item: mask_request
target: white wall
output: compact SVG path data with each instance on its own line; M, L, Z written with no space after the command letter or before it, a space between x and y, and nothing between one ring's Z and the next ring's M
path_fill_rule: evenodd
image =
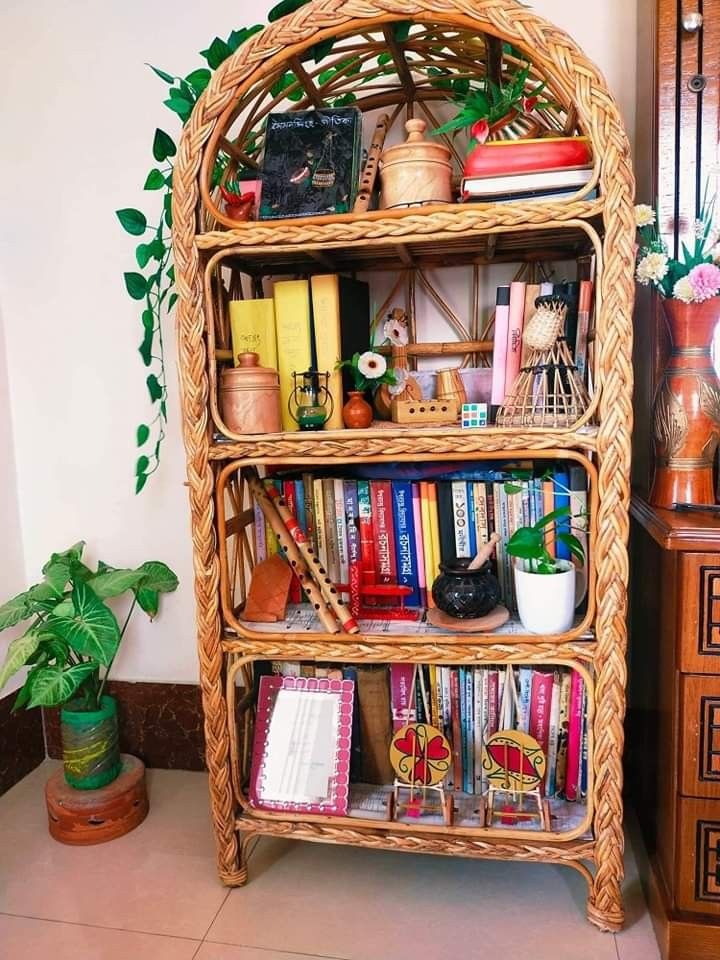
M22 577L14 576L23 559L18 545L9 559L11 577L0 576L0 588L36 577L49 552L87 538L91 558L128 566L153 557L170 563L182 579L179 593L168 598L156 624L136 622L114 676L125 679L191 681L197 678L188 514L174 366L170 364L170 426L160 471L138 498L133 495L134 427L147 416L143 369L136 350L140 337L138 311L124 294L122 272L133 268L133 240L121 231L112 211L125 205L150 209L152 196L139 189L152 163L150 147L156 125L175 133L177 126L161 103L165 87L143 64L149 61L172 72L185 73L201 64L196 52L236 27L263 20L269 0L207 0L203 4L134 0L99 3L89 0L4 1L0 15L0 81L4 146L0 153L0 302L4 313L24 561ZM631 126L634 121L635 0L607 0L591 6L572 0L536 0L535 10L566 29L605 72ZM12 467L3 465L0 482L12 502ZM170 334L165 341L171 358L175 347ZM0 418L0 451L5 448Z

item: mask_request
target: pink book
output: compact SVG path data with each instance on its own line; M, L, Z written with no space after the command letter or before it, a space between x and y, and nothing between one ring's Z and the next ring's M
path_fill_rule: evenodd
M427 604L427 588L425 570L424 547L424 540L423 536L420 493L420 488L418 483L412 483L412 500L415 538L414 553L417 563L418 582L419 586L421 606L425 607Z
M416 712L414 704L414 684L415 664L393 663L390 666L391 706L393 726L395 733L408 723L416 721Z
M533 670L531 689L529 733L539 744L547 757L549 741L549 733L554 671Z
M577 671L573 671L571 679L569 717L565 795L567 801L577 801L579 793L580 768L582 752L584 683L582 676Z
M506 385L505 377L509 327L510 307L510 286L502 286L497 289L494 331L493 363L491 397L491 405L500 406L504 402Z
M510 287L510 298L505 373L505 396L509 394L512 389L520 370L522 350L522 338L524 319L526 288L526 283L517 281L512 283Z
M487 724L487 734L488 738L498 732L499 694L499 674L497 670L490 670L488 673L488 691Z

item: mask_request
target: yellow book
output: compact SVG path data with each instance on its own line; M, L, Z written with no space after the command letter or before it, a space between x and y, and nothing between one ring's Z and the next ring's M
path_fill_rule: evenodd
M317 540L317 555L323 568L327 571L328 561L326 541L324 499L322 479L313 479L312 484L315 525L315 533Z
M423 551L426 585L426 600L428 608L436 606L432 597L432 586L434 579L434 557L432 545L432 535L430 521L430 508L428 488L429 484L423 480L420 484L420 497L421 521L423 544Z
M285 431L292 431L300 429L290 414L288 405L294 386L293 373L302 373L311 367L311 345L309 285L307 280L277 281L274 286L274 295L276 331L282 424Z
M429 512L431 536L433 560L432 561L430 584L439 575L441 558L439 526L437 494L437 488L434 482L428 483L429 503Z
M316 275L311 278L311 289L315 338L317 358L317 369L321 372L328 371L330 375L328 383L328 388L333 400L333 411L324 429L343 429L342 412L343 396L341 371L335 369L336 364L342 359L339 279L337 275L330 275Z
M236 367L238 354L245 352L254 352L258 354L260 365L277 369L277 352L275 326L274 301L270 299L229 301L229 309L233 354L233 360Z

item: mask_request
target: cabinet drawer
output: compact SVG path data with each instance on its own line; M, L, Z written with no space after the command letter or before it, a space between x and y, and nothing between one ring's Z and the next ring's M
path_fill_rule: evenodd
M689 797L702 797L720 800L720 677L681 675L680 679L681 689L679 727L680 775L680 792Z
M681 556L678 581L679 601L677 606L680 670L687 673L720 673L720 554L704 554L688 553Z
M720 801L680 798L679 803L679 842L677 846L676 874L677 878L676 895L677 909L720 916Z

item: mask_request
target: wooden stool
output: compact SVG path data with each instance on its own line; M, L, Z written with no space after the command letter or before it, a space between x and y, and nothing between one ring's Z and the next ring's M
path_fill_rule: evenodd
M96 790L77 790L66 783L62 767L48 780L45 791L51 837L63 843L74 845L89 845L105 842L128 833L144 820L148 811L148 802L145 778L145 767L141 760L131 755L121 754L122 768L120 775L111 783Z

